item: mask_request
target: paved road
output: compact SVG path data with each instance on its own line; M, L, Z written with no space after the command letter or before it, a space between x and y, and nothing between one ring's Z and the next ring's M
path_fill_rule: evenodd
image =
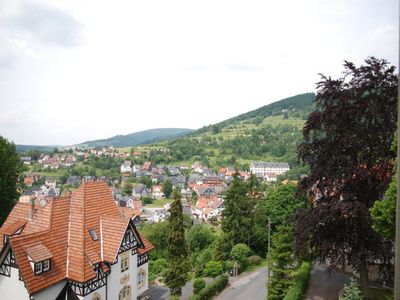
M249 274L245 274L237 278L230 279L230 286L223 291L216 299L219 300L265 300L267 290L266 286L267 268L263 268L255 271Z
M150 299L155 300L168 300L169 298L169 289L165 287L157 286L150 286L149 290L150 298Z
M338 300L338 294L340 291L349 280L348 275L342 273L338 271L335 271L329 274L325 271L325 265L315 264L311 272L311 275L309 287L304 300Z

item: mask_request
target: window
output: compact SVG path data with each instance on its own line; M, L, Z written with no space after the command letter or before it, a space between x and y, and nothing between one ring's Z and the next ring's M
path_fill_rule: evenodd
M44 260L43 263L43 271L48 271L50 268L50 260L48 259L46 260Z
M38 262L34 264L34 270L35 274L38 274L42 273L42 262Z
M146 279L146 274L144 270L140 270L137 276L137 284L139 285L143 285L145 283Z
M95 229L90 229L89 232L90 235L93 240L94 241L98 240L98 237L96 232Z
M126 286L122 288L119 294L119 300L131 300L131 288L130 286Z
M121 258L121 272L123 272L129 269L129 255L128 256L122 257ZM129 254L129 252L127 253Z

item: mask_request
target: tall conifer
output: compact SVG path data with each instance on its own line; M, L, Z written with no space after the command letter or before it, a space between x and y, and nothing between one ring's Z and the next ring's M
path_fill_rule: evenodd
M181 198L179 191L175 189L173 192L173 201L169 210L170 214L169 221L169 226L167 236L168 264L168 268L166 276L166 284L170 289L171 295L181 295L181 291L187 280L190 267L188 256L188 250L185 238L185 236Z

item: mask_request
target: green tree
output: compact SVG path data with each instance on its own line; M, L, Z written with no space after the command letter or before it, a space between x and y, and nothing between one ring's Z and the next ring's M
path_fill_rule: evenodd
M223 269L222 266L221 262L217 261L210 261L206 263L206 265L204 271L205 276L212 277L214 278L222 274Z
M268 300L279 300L283 299L293 280L294 270L294 262L293 257L294 247L293 226L287 225L280 225L272 236L270 253L269 258L269 268L272 272L272 275L268 284Z
M394 176L392 181L387 191L386 191L384 199L376 201L371 209L371 214L373 221L372 227L381 235L388 239L394 240L395 236L396 214L396 195L397 191L396 182L396 176Z
M188 279L188 273L190 269L190 265L188 257L188 253L185 236L185 231L183 221L183 216L181 200L181 196L178 190L176 188L173 193L173 201L169 210L170 216L168 220L167 245L168 257L168 269L165 278L166 285L170 288L171 295L181 295L181 288L184 286Z
M132 183L129 182L125 182L122 189L122 194L125 195L132 195Z
M373 228L379 233L387 239L394 240L395 236L396 216L397 185L396 175L394 175L388 189L386 190L385 195L382 200L376 201L371 209L371 214L373 221ZM395 135L395 138L392 143L392 151L397 154L397 135Z
M14 206L19 196L18 187L18 183L22 168L22 164L19 159L14 143L10 142L6 139L0 136L0 226L1 226Z
M247 266L247 258L251 255L252 251L251 250L246 244L240 243L235 245L234 245L231 251L231 258L239 263L240 269L244 270Z
M148 188L151 188L152 186L152 180L147 176L142 176L141 178L140 176L139 182L143 184Z
M213 242L215 238L213 233L211 231L209 225L205 224L198 224L200 225L195 225L191 227L187 234L187 238L190 252L194 252L201 251L208 247Z
M173 186L170 180L165 180L163 184L163 191L166 198L169 198L173 190Z
M233 180L226 194L224 204L224 209L222 212L222 229L224 237L223 240L228 244L225 248L230 250L235 244L244 243L248 243L252 233L251 220L251 215L252 213L247 194L247 188L245 183L239 179L237 172L233 177ZM225 253L225 257L229 255L229 252Z

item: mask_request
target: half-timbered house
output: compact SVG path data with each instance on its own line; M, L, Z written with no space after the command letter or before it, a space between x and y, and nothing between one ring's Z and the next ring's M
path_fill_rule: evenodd
M38 204L33 200L29 203L17 203L0 229L0 297L5 300L46 299L67 300L71 299L98 300L114 300L143 299L148 291L148 252L155 247L140 235L130 217L124 215L113 199L110 190L105 182L84 182L77 190L62 197L57 197L50 201L43 201Z

